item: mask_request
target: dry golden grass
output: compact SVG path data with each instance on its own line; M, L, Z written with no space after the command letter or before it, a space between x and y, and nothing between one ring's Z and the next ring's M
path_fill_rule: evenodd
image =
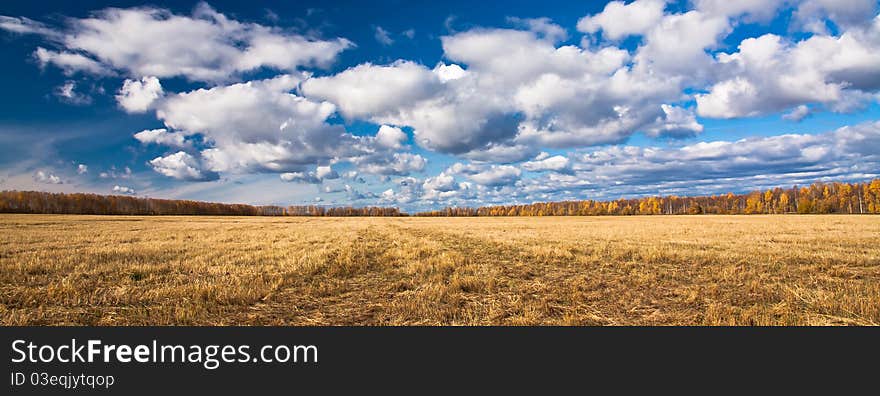
M525 218L296 218L71 216L49 215L0 215L0 324L13 325L439 325L880 325L880 216L732 216Z

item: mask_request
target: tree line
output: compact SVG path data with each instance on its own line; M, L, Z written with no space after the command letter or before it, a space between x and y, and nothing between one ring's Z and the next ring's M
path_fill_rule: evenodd
M312 205L304 206L257 206L242 204L227 204L185 200L174 200L80 193L54 193L30 191L1 191L0 196L0 213L82 214L103 215L221 215L244 216L400 216L404 214L397 208L381 207L325 207Z
M880 214L880 178L866 183L814 183L807 187L777 188L743 194L728 194L696 197L662 196L604 201L590 200L543 202L521 205L489 206L473 208L465 207L449 207L439 210L415 213L415 216L439 217L450 216L575 216L622 215L746 214L783 214L788 213L811 214ZM242 204L227 204L185 200L174 200L80 193L54 193L30 191L1 191L0 196L0 213L86 214L103 215L225 215L248 216L330 216L339 217L362 216L409 216L397 207L329 207L313 205L295 206L257 206Z
M805 187L795 186L789 189L777 188L743 194L732 194L693 197L667 196L658 196L635 199L622 199L607 201L586 200L553 202L544 202L522 205L489 206L476 208L460 207L450 207L439 210L417 213L417 216L583 216L608 215L673 215L696 214L783 214L787 213L810 214L880 214L880 178L866 183L815 183Z

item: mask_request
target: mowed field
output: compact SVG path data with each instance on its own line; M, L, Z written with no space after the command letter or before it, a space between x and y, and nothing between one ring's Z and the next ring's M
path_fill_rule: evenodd
M453 218L159 217L28 215L0 215L0 320L7 325L880 325L880 217L822 215Z

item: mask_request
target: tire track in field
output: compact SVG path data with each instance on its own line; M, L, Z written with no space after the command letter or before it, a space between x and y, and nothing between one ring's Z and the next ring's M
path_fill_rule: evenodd
M298 269L286 275L285 283L280 290L265 301L251 306L247 313L246 324L316 325L380 325L382 305L392 297L386 290L388 268L384 258L388 245L388 235L375 225L371 224L358 231L352 240L333 248L324 255L321 264Z
M283 285L264 301L249 307L232 323L290 325L468 325L579 324L600 325L633 323L634 313L609 304L608 295L615 292L601 288L605 281L570 258L539 256L529 249L512 244L396 220L372 223L357 231L351 240L328 251L318 265L294 270L287 274ZM580 292L581 284L599 285L589 297Z
M486 292L469 296L476 305L489 306L495 308L482 313L486 317L478 318L479 324L611 324L620 324L617 320L610 317L591 304L559 294L559 286L579 281L584 272L570 261L560 258L551 259L545 258L537 259L534 253L515 245L462 234L458 232L415 228L403 222L391 226L398 232L440 243L446 250L458 253L464 258L461 266L478 268L478 272L491 274L494 287ZM575 321L571 318L580 318Z

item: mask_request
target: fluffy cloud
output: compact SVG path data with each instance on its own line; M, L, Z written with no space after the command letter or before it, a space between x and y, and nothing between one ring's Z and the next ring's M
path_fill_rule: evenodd
M52 184L63 184L62 179L58 176L54 174L40 170L36 172L33 176L34 181L41 183Z
M570 162L568 158L560 155L549 157L547 153L543 153L531 161L525 162L522 164L522 168L529 171L550 171L563 172L568 170Z
M424 190L440 192L447 192L456 190L458 186L453 176L445 173L442 173L436 176L427 178L422 185Z
M469 179L481 185L485 186L494 187L512 184L518 180L521 174L521 170L515 166L505 165L492 165L487 168L467 175Z
M115 166L111 166L111 167L108 171L102 172L99 175L100 178L105 179L116 179L118 178L123 179L127 179L131 177L132 172L130 168L126 166L120 173Z
M666 0L637 0L627 4L621 1L613 1L607 4L601 13L583 18L578 21L577 30L586 33L595 33L601 30L605 38L617 40L630 35L638 35L644 33L657 24L663 15L663 11L666 5Z
M34 56L41 68L45 68L46 66L51 64L61 69L64 74L68 76L72 76L78 72L82 72L97 75L107 75L111 73L107 67L92 59L77 53L53 51L38 47L34 54Z
M367 199L374 199L378 196L372 192L368 191L360 191L351 186L352 185L344 184L343 188L346 194L351 200L356 201Z
M514 143L515 144L490 144L482 149L468 152L460 156L471 161L484 162L511 163L525 160L534 155L540 150L534 145L530 145Z
M321 183L326 180L338 179L341 176L329 166L318 166L314 171L306 172L289 172L281 173L279 176L282 181L289 182L295 182L315 184ZM324 191L328 193L332 191Z
M380 175L399 175L403 176L408 175L412 172L417 172L423 170L428 161L419 154L405 153L394 153L389 156L379 159L368 157L368 162L362 158L353 159L353 162L359 165L359 170L364 173Z
M439 64L433 69L402 60L386 66L366 64L352 68L334 76L307 80L301 86L306 96L330 101L337 104L344 117L412 127L415 143L428 149L473 158L492 160L492 153L502 153L506 160L523 159L523 147L532 147L536 144L558 146L611 143L623 140L640 127L653 123L662 112L659 102L679 96L678 86L664 79L628 70L625 65L629 58L627 51L607 47L596 52L571 46L557 47L530 31L477 29L442 38L446 58L468 65L467 70L456 64Z
M397 179L394 187L386 190L377 196L380 203L426 208L425 204L436 204L451 205L462 204L477 197L478 188L469 182L457 182L451 173L443 172L436 176L421 180L411 177Z
M439 80L444 83L452 80L456 80L464 77L467 73L461 66L454 64L447 65L447 64L441 62L432 70Z
M681 14L672 14L664 16L657 25L651 28L645 36L643 45L639 48L635 58L638 67L674 77L693 79L697 82L711 77L713 59L706 50L715 47L724 36L730 32L731 27L729 21L726 17L707 14L699 11L691 11Z
M787 113L782 116L783 119L796 122L799 122L805 118L809 115L811 111L809 107L805 105L799 105Z
M399 128L386 125L381 125L377 133L376 138L378 144L383 147L391 149L400 149L402 146L408 138L406 134Z
M320 183L320 180L315 176L314 172L287 172L279 174L279 176L282 181L289 182L298 182L314 184Z
M393 112L410 104L429 97L435 92L441 83L431 71L423 66L413 62L401 60L385 66L375 65L367 63L351 68L333 76L309 79L302 84L302 92L307 96L331 101L338 105L343 115L353 118L363 117L373 114L383 114Z
M159 128L161 129L144 130L135 134L134 138L144 144L156 144L179 148L186 148L191 146L190 142L186 140L186 134L179 132L170 132L164 128Z
M703 125L699 124L693 112L679 107L663 104L661 106L664 116L658 118L654 125L648 127L646 131L649 136L658 137L670 137L674 138L691 137L695 136L703 131Z
M655 194L667 187L704 186L710 193L723 193L725 189L741 190L750 188L748 184L736 184L744 181L771 186L814 181L821 178L852 179L876 177L880 171L880 122L870 122L816 135L794 134L726 141L702 142L681 147L663 148L620 146L589 152L573 158L572 168L575 173L571 178L558 178L552 183L546 179L531 180L529 189L546 191L550 190L581 189L603 193L615 191L631 194ZM729 179L735 179L729 185L723 183Z
M81 175L81 174L85 174L88 173L88 166L84 164L78 164L77 167L77 173Z
M318 166L316 169L315 174L318 179L325 180L335 179L339 178L339 174L329 166Z
M185 92L168 95L157 107L156 116L172 128L208 134L214 140L221 141L240 137L246 141L254 141L279 137L285 129L290 130L310 128L321 124L336 109L332 104L308 101L289 92L303 79L295 75L284 75L270 79L253 81ZM287 122L296 119L296 123Z
M150 76L135 80L126 79L123 85L116 96L116 99L120 107L129 113L142 113L147 111L157 99L165 94L158 78Z
M535 147L564 147L621 143L638 130L653 136L688 137L699 133L703 130L692 112L668 103L681 100L685 81L697 73L692 69L709 66L714 60L704 51L716 44L729 27L727 19L695 12L663 15L663 2L644 2L657 10L660 18L655 26L645 30L645 42L633 58L627 50L611 47L594 50L570 46L558 46L540 36L553 35L549 20L511 20L531 30L476 29L441 38L446 58L456 63L440 63L432 70L412 62L398 61L386 66L363 64L333 76L307 80L301 85L304 96L335 102L345 118L412 127L414 143L427 149L471 159L498 162L518 161L535 154Z
M454 177L445 173L438 174L438 176L427 178L421 186L421 191L408 192L410 195L417 196L419 200L427 202L442 202L447 204L454 203L460 203L464 199L474 198L474 193L475 189L473 184L468 182L456 182ZM419 190L415 187L414 190Z
M880 16L872 25L847 31L838 37L817 35L793 44L779 36L771 34L743 40L738 52L730 54L722 53L717 56L723 72L727 77L712 86L708 93L696 95L698 113L705 117L728 118L750 116L779 111L808 103L820 103L833 110L845 111L862 106L880 86Z
M516 132L515 115L505 114L498 106L496 98L491 95L482 95L475 90L474 81L459 67L440 65L433 71L423 66L404 61L399 61L387 66L361 65L334 76L306 81L302 86L304 94L332 101L340 106L342 114L349 118L362 118L379 123L410 126L414 128L415 141L421 146L442 152L461 153L485 146L494 140L512 137Z
M880 122L870 122L819 134L793 134L726 141L703 142L677 147L660 148L654 147L614 146L592 151L569 153L566 172L543 172L531 178L515 178L516 167L503 168L482 164L457 163L435 176L426 178L422 184L397 187L387 194L388 202L453 205L458 203L503 204L569 199L616 199L622 197L663 194L714 194L796 184L806 184L819 180L863 180L880 176ZM543 152L533 160L522 165L527 171L542 168L561 168L562 160ZM478 184L464 186L453 179L458 174ZM500 181L505 173L508 180Z
M196 158L186 152L181 151L164 157L157 157L148 163L157 172L166 176L181 180L196 181L206 181L215 180L219 177L216 173L202 169L201 165Z
M0 22L0 28L16 32L41 34L50 38L67 51L60 52L39 49L36 56L44 63L52 63L69 72L77 70L94 74L102 73L109 69L119 70L132 77L155 76L159 78L181 76L194 81L224 81L242 73L264 67L287 71L295 70L301 67L326 67L334 61L338 53L353 45L346 39L319 40L267 26L236 21L216 11L205 3L200 3L190 16L177 15L166 9L146 7L124 9L110 8L96 12L86 19L69 18L65 29L52 29L29 20L5 17Z
M128 195L136 195L136 191L133 188L125 186L116 185L112 188L112 192L117 193Z
M210 146L201 152L206 168L215 172L300 172L311 165L353 155L360 147L360 140L345 132L343 126L327 124L327 120L336 110L336 106L328 102L312 101L290 92L302 80L302 76L284 75L269 79L215 87L168 95L157 105L156 113L169 130L188 131L201 134Z

